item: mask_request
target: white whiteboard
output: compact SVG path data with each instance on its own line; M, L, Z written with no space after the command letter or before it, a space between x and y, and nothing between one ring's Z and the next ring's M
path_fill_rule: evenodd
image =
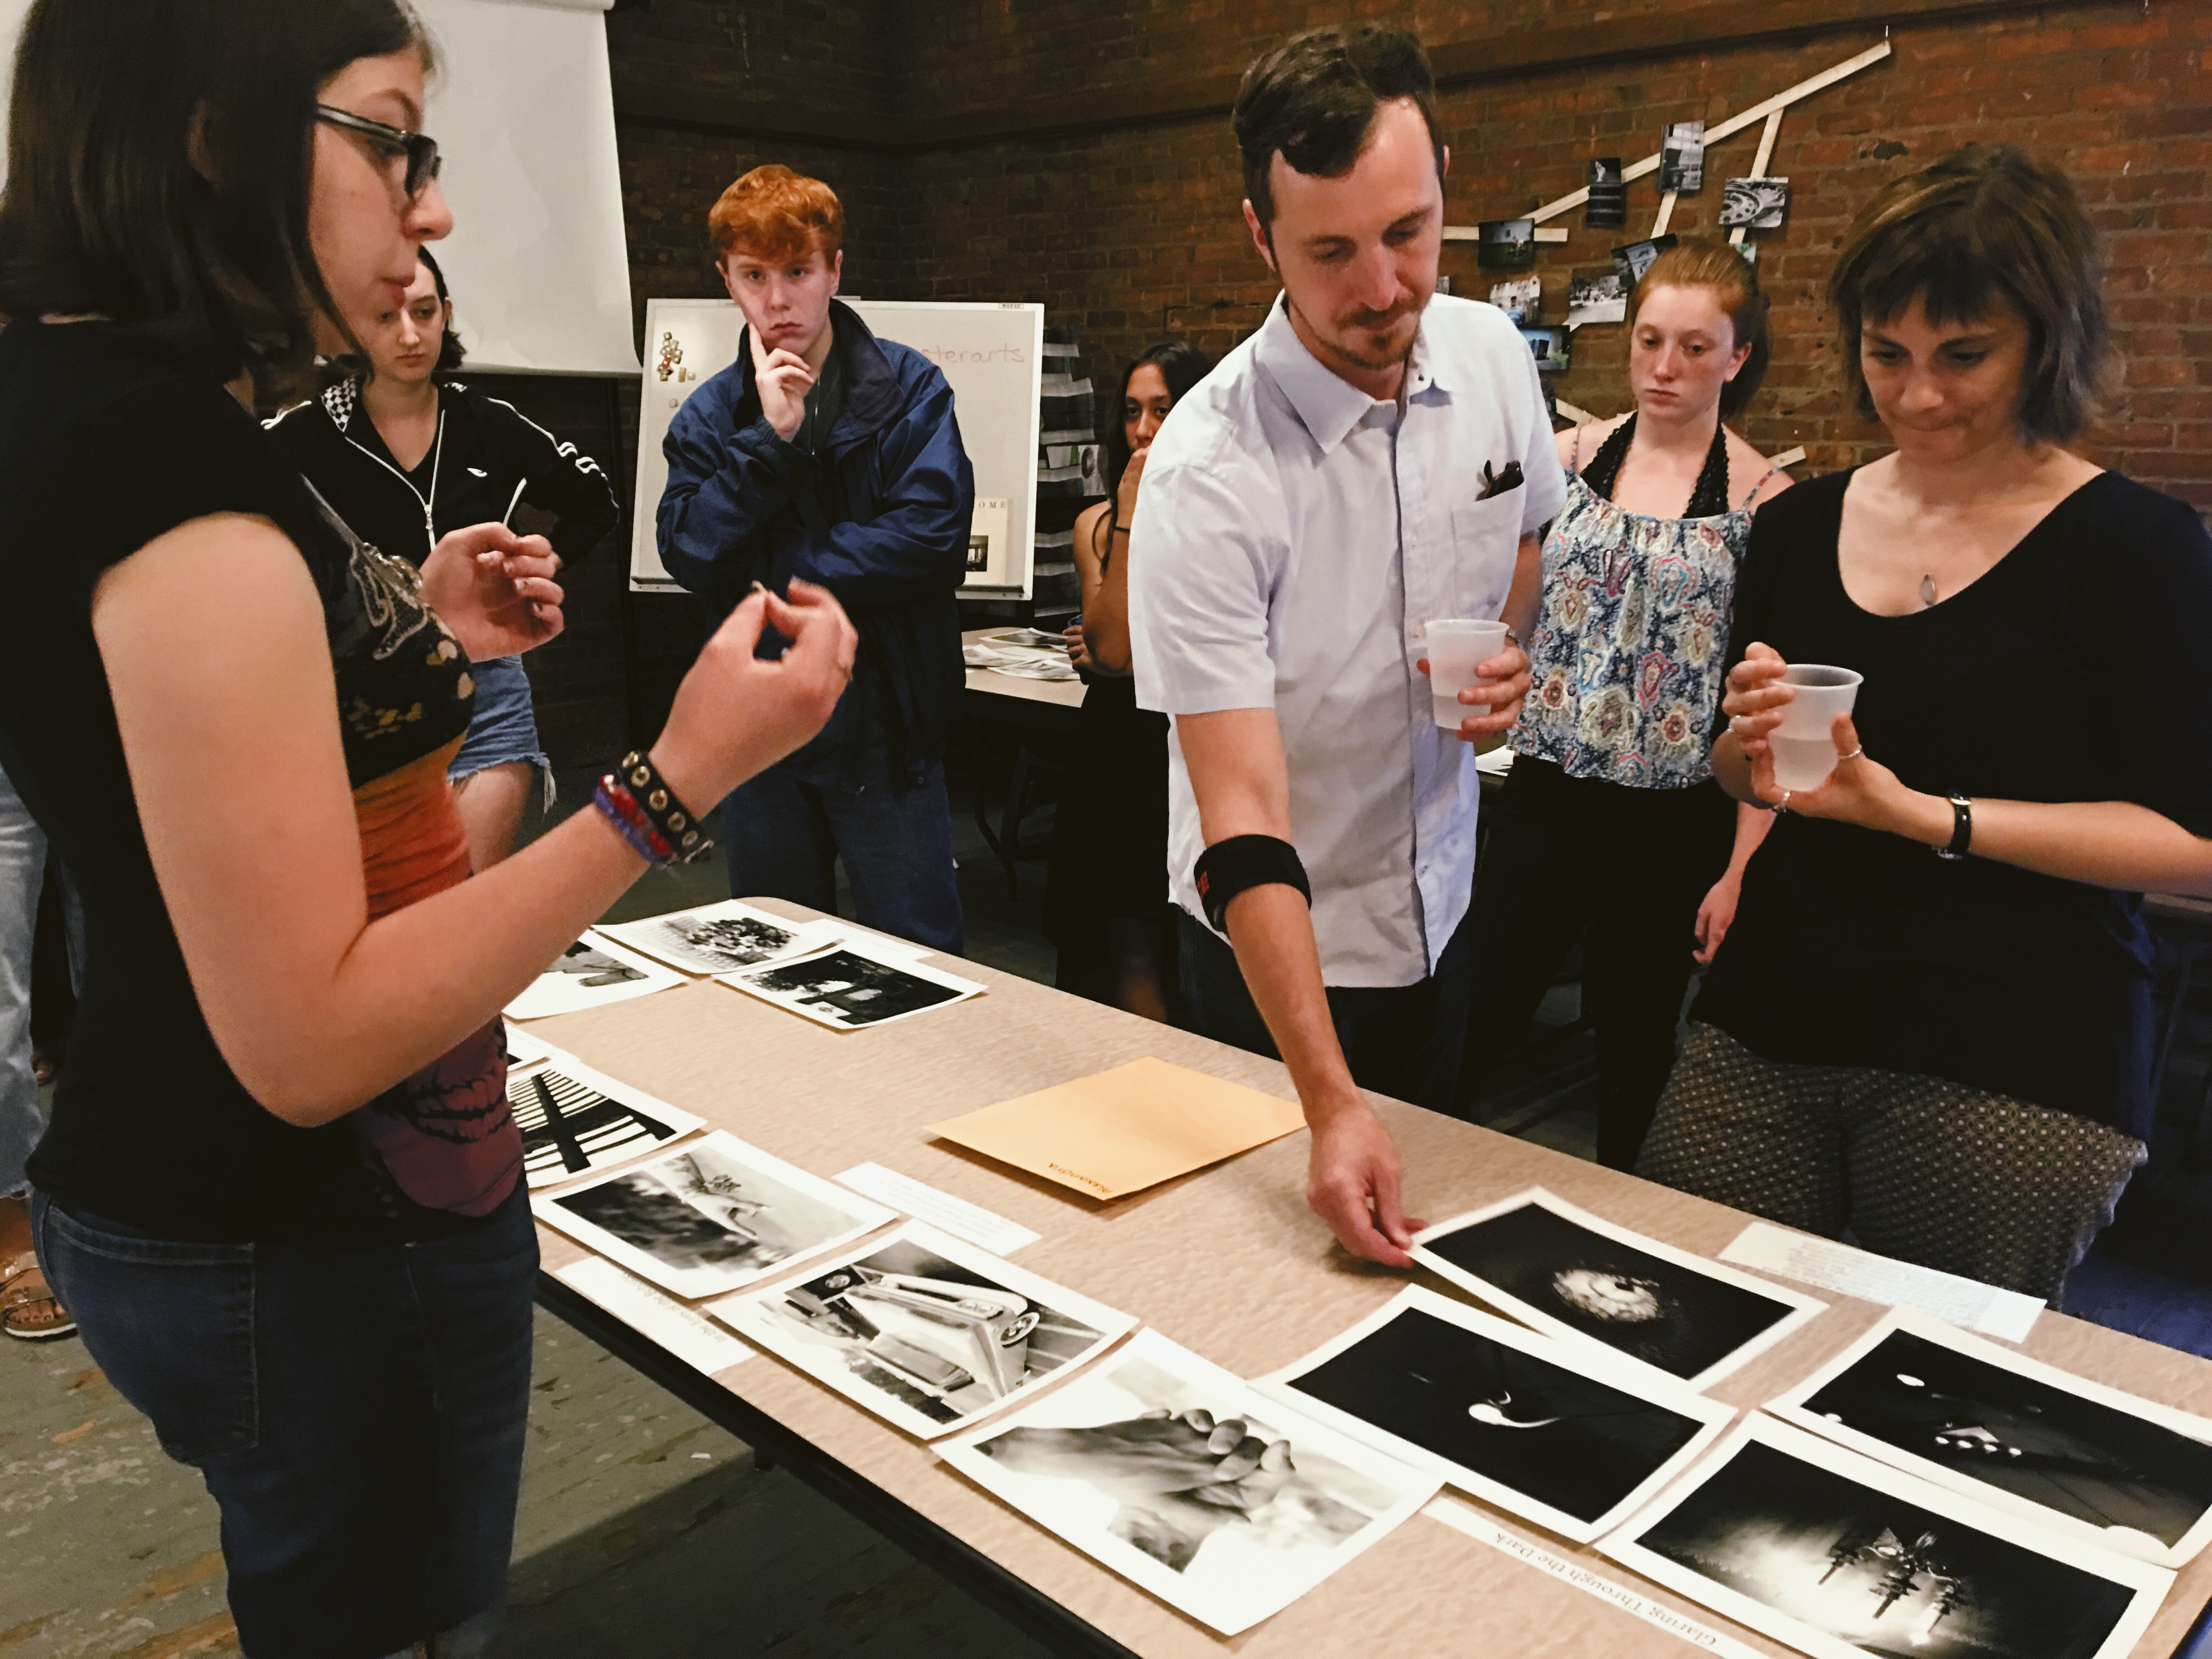
M965 592L988 597L1030 597L1044 316L1042 304L846 301L878 337L909 346L939 364L951 386L963 445L975 473L976 506ZM733 362L744 325L740 308L727 300L655 299L647 301L630 582L635 591L677 591L659 557L655 520L667 473L662 444L675 412L695 387Z
M441 74L430 85L425 129L438 139L445 161L441 182L456 217L454 234L434 249L456 299L457 323L477 370L608 374L637 373L604 13L611 0L416 0L441 58ZM32 0L0 0L0 33L11 81L15 46Z

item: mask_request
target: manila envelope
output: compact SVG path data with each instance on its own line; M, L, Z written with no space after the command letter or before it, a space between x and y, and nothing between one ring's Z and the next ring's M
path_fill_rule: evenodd
M1305 1127L1299 1105L1155 1058L1146 1058L930 1126L931 1133L1097 1199L1116 1199L1243 1152Z

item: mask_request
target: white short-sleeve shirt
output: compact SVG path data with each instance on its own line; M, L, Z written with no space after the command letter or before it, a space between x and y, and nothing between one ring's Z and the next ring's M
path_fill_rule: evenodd
M1471 748L1433 723L1428 682L1413 667L1428 618L1499 616L1508 594L1519 540L1558 514L1566 491L1531 352L1514 325L1492 306L1438 295L1424 313L1401 402L1377 403L1321 364L1298 340L1283 305L1172 410L1149 453L1131 534L1129 601L1133 668L1140 704L1176 716L1247 708L1274 710L1287 757L1293 838L1314 889L1313 917L1325 983L1340 988L1408 986L1431 974L1470 900L1479 785ZM1191 872L1205 844L1180 743L1170 738L1169 890L1176 903L1203 919ZM1522 468L1521 486L1483 500L1485 464L1499 475L1511 461Z

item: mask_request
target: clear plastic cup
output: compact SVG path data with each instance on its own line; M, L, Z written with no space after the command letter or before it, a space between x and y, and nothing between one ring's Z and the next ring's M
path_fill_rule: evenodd
M1793 689L1794 697L1782 708L1780 725L1770 737L1777 787L1793 792L1812 790L1825 783L1840 758L1831 732L1836 717L1852 711L1863 675L1848 669L1826 665L1790 664L1780 681Z
M1480 706L1460 703L1458 691L1480 683L1476 665L1500 653L1507 644L1508 630L1504 622L1455 618L1431 620L1425 623L1424 652L1430 664L1433 717L1436 726L1456 732L1463 720L1483 711Z

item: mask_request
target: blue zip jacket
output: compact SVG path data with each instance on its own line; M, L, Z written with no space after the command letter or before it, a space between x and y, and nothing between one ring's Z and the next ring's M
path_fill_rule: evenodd
M961 442L951 388L939 368L915 349L877 338L851 308L832 301L833 350L843 354L846 404L819 458L782 439L761 415L746 330L732 364L702 384L678 410L663 446L670 472L655 520L660 559L674 580L705 599L717 623L760 581L781 595L795 577L828 588L852 616L860 637L854 678L827 727L793 762L854 768L862 751L889 752L914 782L943 756L965 683L956 594L964 578L975 496L973 470Z

